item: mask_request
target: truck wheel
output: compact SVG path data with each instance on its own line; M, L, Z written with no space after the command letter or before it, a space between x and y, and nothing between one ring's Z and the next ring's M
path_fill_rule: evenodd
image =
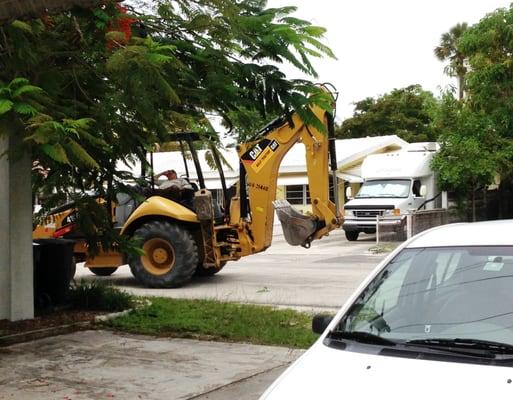
M130 255L128 260L130 268L134 276L143 284L150 287L178 287L188 282L195 272L198 262L198 250L196 242L190 232L181 226L164 221L152 221L143 225L135 231L133 236L140 241L145 255Z
M347 240L350 241L355 241L357 240L359 235L359 231L345 231L345 235Z
M109 276L113 274L117 269L117 267L91 267L89 268L92 273L98 276Z
M223 268L226 264L226 261L222 261L220 267L216 268L217 267L205 268L202 264L198 264L194 275L197 276L212 276L216 274L223 269Z

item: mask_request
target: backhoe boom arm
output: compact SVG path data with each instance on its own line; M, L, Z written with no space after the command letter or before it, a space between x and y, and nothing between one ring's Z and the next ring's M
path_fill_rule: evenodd
M321 132L313 126L305 124L297 113L292 113L290 122L285 122L268 131L258 140L238 145L237 150L241 161L242 175L245 173L249 209L246 216L244 211L231 213L230 225L238 225L239 237L241 244L241 256L262 251L271 245L274 219L274 208L273 203L276 199L277 184L280 165L284 157L296 143L304 143L309 190L312 206L312 216L305 216L293 211L281 218L280 209L283 215L284 202L277 203L277 211L281 221L284 225L285 237L292 244L308 245L311 240L320 238L341 225L341 220L335 205L329 198L329 138L326 132ZM313 106L311 110L319 120L323 121L328 131L332 122L331 115L318 106ZM242 198L245 190L239 188ZM300 238L303 231L306 237Z

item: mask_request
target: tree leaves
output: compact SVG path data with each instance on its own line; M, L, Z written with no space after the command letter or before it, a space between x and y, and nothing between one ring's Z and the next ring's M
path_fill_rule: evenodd
M324 127L308 107L313 103L326 104L326 100L316 93L317 88L307 80L288 80L276 64L288 62L312 76L316 76L314 58L334 55L321 41L325 31L291 15L295 7L265 9L265 0L170 0L148 1L129 13L137 16L138 22L131 25L131 35L114 23L119 14L115 1L108 0L96 9L74 10L43 20L16 22L5 27L2 48L8 49L0 62L0 118L18 119L24 126L23 136L40 168L46 174L34 174L35 188L44 192L73 195L93 189L101 195L113 198L115 183L127 177L115 169L117 161L144 157L145 150L168 138L173 131L209 131L211 127L204 115L216 114L249 127L248 119L264 122L295 107L304 120L320 128ZM98 228L98 232L108 232L108 228ZM235 137L243 129L232 131Z
M190 20L191 21L187 23L187 28L191 30L197 31L201 31L205 30L209 27L212 22L212 18L208 15L204 14L198 14Z
M15 28L25 32L26 33L33 34L33 31L31 26L27 23L20 20L14 20L11 24L11 26Z
M368 98L356 103L353 117L345 120L337 130L337 136L342 138L390 135L397 135L409 142L436 141L437 133L432 124L434 117L433 113L436 109L436 101L432 93L424 90L418 85L413 85L405 88L398 89L377 98Z
M43 152L51 158L56 161L60 163L66 164L70 164L70 163L65 150L62 145L58 143L52 144L45 143L40 146L40 147Z
M1 99L0 97L0 116L7 113L8 112L13 108L14 103L12 101L5 99Z
M24 116L34 116L39 112L36 108L31 105L27 103L14 103L13 106L13 110L19 114L23 115Z
M511 58L513 51L512 33L513 19L513 5L488 14L476 24L468 28L464 24L458 25L442 36L441 45L436 51L439 58L450 60L449 73L464 77L465 96L459 103L450 95L445 96L436 122L442 130L442 148L433 165L439 173L442 186L466 195L495 182L496 176L500 175L500 182L499 214L503 217L511 217L511 198L504 194L511 191L513 159L513 65ZM503 210L510 210L506 215Z
M66 149L70 156L75 160L77 164L82 165L95 169L100 169L99 164L90 156L86 150L73 139L69 139L66 144Z
M86 145L93 149L104 150L105 142L92 135L89 131L92 128L93 120L89 118L84 118L75 120L66 118L61 121L55 121L49 116L44 114L40 114L29 120L28 129L31 134L25 138L25 142L40 145L42 152L58 163L73 165L79 168L87 168L100 169L100 166L84 147Z
M449 61L448 65L444 68L444 72L450 76L458 77L459 83L459 96L460 100L463 99L465 86L465 76L467 72L467 65L468 61L464 53L458 45L462 37L468 28L467 23L460 23L451 28L449 32L442 34L439 45L434 49L434 53L437 58L442 61Z
M24 94L39 93L45 92L43 90L43 89L37 86L31 85L27 81L21 85L12 93L12 97L16 99L20 99ZM21 81L25 81L23 78ZM15 81L11 82L15 84Z

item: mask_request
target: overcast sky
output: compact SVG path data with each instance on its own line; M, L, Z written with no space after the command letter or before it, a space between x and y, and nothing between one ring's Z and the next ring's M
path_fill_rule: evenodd
M328 29L325 41L335 53L337 60L324 59L314 61L319 75L319 82L328 81L334 84L340 93L337 115L338 120L352 115L353 103L369 96L373 97L386 93L395 88L399 88L418 83L438 95L440 88L456 83L442 73L444 64L438 61L433 54L433 49L438 45L441 35L459 22L475 23L488 13L498 8L509 7L510 0L340 0L268 0L268 7L291 5L299 7L296 16ZM289 77L301 77L290 67L286 67Z

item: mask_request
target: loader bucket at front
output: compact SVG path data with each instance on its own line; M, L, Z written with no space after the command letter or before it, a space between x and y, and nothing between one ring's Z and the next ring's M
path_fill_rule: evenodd
M317 229L317 219L302 214L291 207L290 203L286 200L277 200L273 202L278 217L281 223L285 239L291 245L295 246L300 245L305 247L309 247L313 235Z

